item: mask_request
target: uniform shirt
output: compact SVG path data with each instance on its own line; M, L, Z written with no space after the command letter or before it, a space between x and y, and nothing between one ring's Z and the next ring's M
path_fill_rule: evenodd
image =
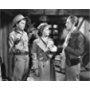
M9 36L9 41L10 49L14 47L15 49L19 49L21 51L28 51L28 36L26 32L25 31L21 31L17 30L19 31L12 31ZM16 45L15 43L16 40L20 40L19 41Z

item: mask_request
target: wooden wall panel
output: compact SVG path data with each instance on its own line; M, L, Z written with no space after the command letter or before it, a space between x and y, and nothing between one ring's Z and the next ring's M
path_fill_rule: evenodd
M0 29L0 55L2 58L2 29Z
M7 32L8 31L7 27L4 27L2 31L2 56L4 64L5 64L6 74L8 77L8 58L7 49L8 51L7 46L7 35L8 37Z

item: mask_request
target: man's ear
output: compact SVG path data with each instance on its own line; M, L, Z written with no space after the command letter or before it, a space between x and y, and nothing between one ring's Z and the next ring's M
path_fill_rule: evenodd
M18 25L19 24L16 24L16 28Z

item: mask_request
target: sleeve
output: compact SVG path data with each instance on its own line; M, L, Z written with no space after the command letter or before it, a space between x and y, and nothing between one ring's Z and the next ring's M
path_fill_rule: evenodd
M80 34L77 38L77 40L78 40L76 44L77 44L78 48L75 48L75 49L69 46L66 47L65 51L74 55L79 56L83 54L84 52L84 39L83 35Z
M37 53L37 46L36 41L34 41L32 47L31 53L34 54L32 53Z
M9 44L10 50L9 48L10 52L12 48L13 48L14 44L14 37L12 33L10 33L9 38Z
M32 47L31 54L32 52L32 57L33 69L37 69L38 68L38 64L37 53L37 46L36 41L34 41Z

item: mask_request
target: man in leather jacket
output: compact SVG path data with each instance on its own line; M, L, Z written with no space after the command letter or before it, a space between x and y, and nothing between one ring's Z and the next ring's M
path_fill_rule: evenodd
M66 80L69 81L78 81L79 79L80 70L81 58L84 53L84 50L85 46L84 48L85 43L85 39L82 33L78 30L77 29L75 26L77 22L77 20L78 20L76 16L69 16L66 23L66 28L70 30L71 32L70 36L68 40L68 44L65 49L66 61Z

